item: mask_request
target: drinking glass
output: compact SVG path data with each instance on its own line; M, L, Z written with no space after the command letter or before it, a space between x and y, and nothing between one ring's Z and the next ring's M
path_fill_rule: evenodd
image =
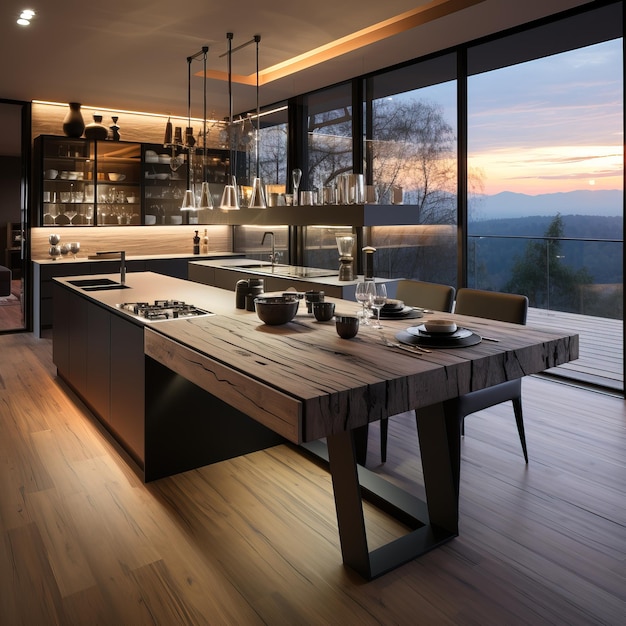
M374 286L374 293L370 304L371 308L375 309L377 314L376 321L372 328L379 329L383 328L380 322L380 312L383 307L387 301L387 296L386 285L383 283L372 283Z
M302 175L302 171L298 168L297 168L292 171L293 191L293 202L294 206L298 204L298 190L301 180Z
M373 281L364 281L357 284L355 294L357 302L361 303L362 307L362 310L360 314L361 320L361 324L366 325L370 325L366 308L369 307L373 299L375 291L375 285Z
M70 242L69 247L70 245L70 251L72 254L74 259L76 259L76 256L80 249L80 243L78 242Z

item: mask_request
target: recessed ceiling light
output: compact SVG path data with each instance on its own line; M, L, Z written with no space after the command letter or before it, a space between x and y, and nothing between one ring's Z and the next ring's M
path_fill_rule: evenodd
M35 11L30 9L26 9L21 12L20 16L17 20L17 24L22 26L26 26L30 25L30 21L35 15Z

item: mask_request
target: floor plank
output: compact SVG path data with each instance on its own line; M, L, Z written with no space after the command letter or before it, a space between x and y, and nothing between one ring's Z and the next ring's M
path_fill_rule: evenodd
M325 470L290 446L280 446L144 485L84 406L56 379L51 357L51 342L25 333L0 336L0 582L0 624L306 624L619 625L626 614L626 411L623 399L532 376L523 382L524 408L530 463L524 464L510 404L505 404L467 418L462 450L460 537L369 584L342 566L330 478ZM390 419L387 463L380 464L378 425L371 425L368 467L416 495L423 495L415 416L409 413ZM382 543L403 530L372 508L366 507L367 525L373 544Z

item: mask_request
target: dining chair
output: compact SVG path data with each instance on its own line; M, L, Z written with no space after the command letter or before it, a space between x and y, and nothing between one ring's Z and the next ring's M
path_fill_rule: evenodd
M430 282L407 279L402 279L397 282L396 299L401 300L407 305L438 311L451 313L454 302L455 288L451 286ZM388 430L388 418L382 418L380 424L381 461L385 463L386 457Z
M456 302L454 310L456 314L478 317L525 325L528 311L528 298L522 295L502 293L466 288L460 288L457 293ZM507 401L512 401L517 428L525 460L528 464L528 458L523 419L521 396L521 377L483 389L465 394L454 400L447 403L448 409L454 411L461 423L461 432L464 436L464 425L465 417L476 412Z

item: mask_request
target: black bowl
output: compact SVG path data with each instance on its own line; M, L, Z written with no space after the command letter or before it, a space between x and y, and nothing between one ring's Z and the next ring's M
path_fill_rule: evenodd
M297 312L299 304L299 298L292 296L268 296L264 297L257 297L254 301L256 312L258 316L265 324L272 325L279 325L288 323L294 318Z

